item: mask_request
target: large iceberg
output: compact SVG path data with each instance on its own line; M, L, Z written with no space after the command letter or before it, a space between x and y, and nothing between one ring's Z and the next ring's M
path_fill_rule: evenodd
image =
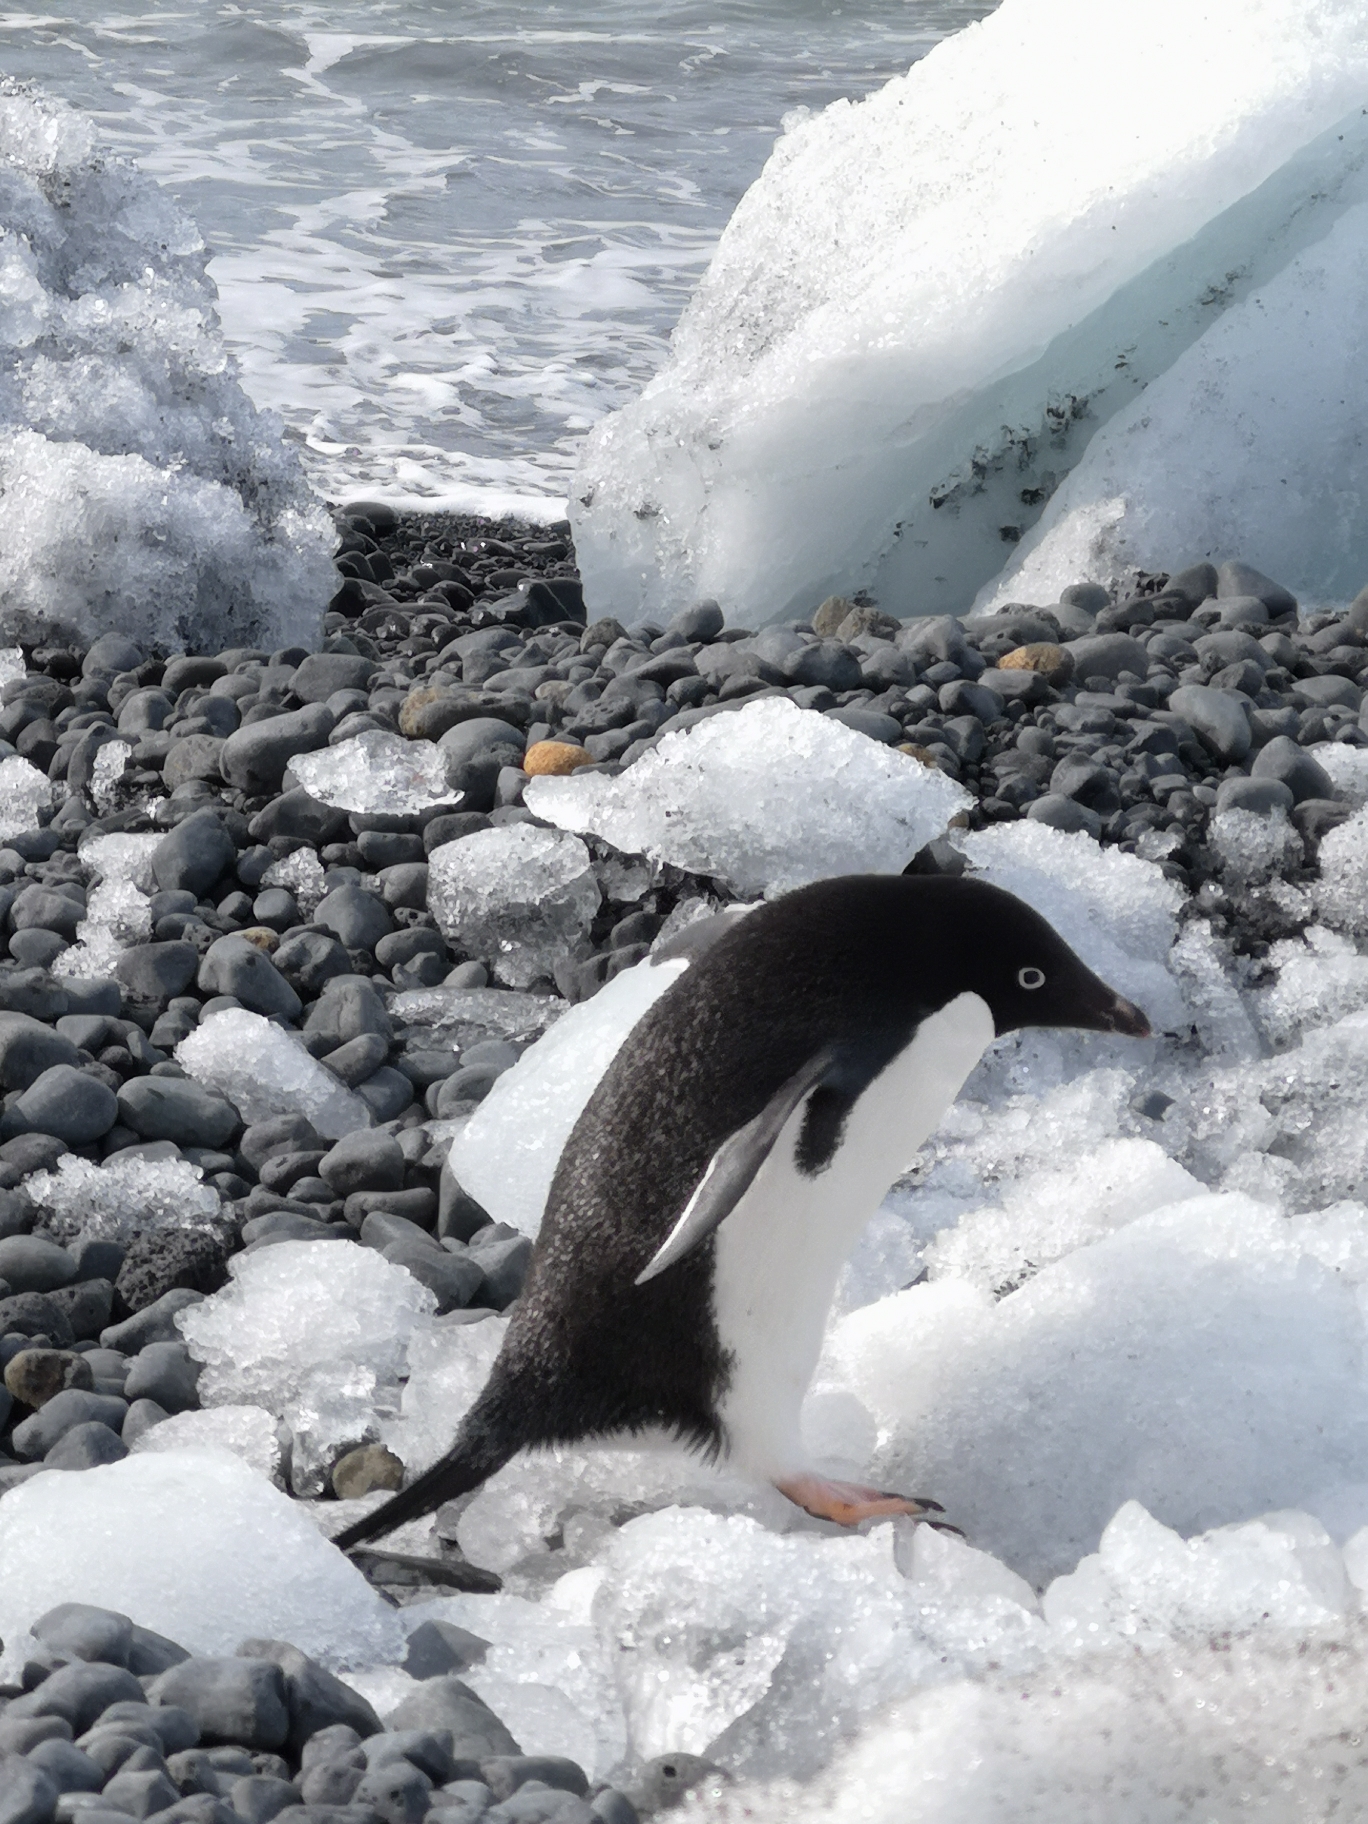
M1193 350L1199 371L1220 366L1194 349L1246 302L1255 317L1286 271L1295 333L1265 325L1260 366L1253 320L1226 340L1228 407L1208 397L1183 426L1190 441L1172 499L1239 439L1230 415L1253 414L1234 494L1257 463L1269 465L1258 496L1230 521L1231 547L1313 595L1358 586L1368 555L1361 513L1326 520L1309 509L1357 458L1341 427L1362 419L1352 378L1323 421L1326 373L1342 378L1361 314L1356 260L1368 125L1361 112L1368 57L1363 0L1275 0L1243 9L1159 0L1142 17L1076 0L1007 0L990 18L954 36L866 101L791 120L764 172L740 204L676 333L671 361L636 401L591 432L570 497L577 549L590 599L629 620L712 594L736 620L752 625L864 587L894 614L963 611L995 574L1100 428L1121 412L1144 413L1144 390ZM1208 478L1179 536L1228 490ZM1298 500L1287 465L1291 451L1311 463ZM1285 503L1288 526L1268 525L1267 499ZM1183 540L1162 553L1167 564L1190 556Z
M59 636L87 644L110 626L162 647L313 644L332 588L331 527L274 415L255 410L222 340L205 248L195 226L151 179L99 148L93 121L19 83L0 81L0 490L5 502L6 536L0 547L0 636L30 640Z

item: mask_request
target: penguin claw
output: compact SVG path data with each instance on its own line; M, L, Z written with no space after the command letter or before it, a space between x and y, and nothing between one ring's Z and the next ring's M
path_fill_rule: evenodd
M925 1520L929 1524L948 1527L948 1523L934 1521L929 1516L945 1512L940 1504L927 1498L909 1497L868 1486L835 1481L806 1472L775 1483L779 1491L810 1515L852 1527L867 1519L901 1517Z

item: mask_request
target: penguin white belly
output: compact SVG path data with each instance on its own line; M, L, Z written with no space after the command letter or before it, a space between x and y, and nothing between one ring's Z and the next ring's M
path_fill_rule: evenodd
M808 1098L795 1110L746 1193L716 1231L712 1308L720 1342L731 1358L731 1376L720 1406L730 1460L758 1479L778 1479L803 1468L799 1413L820 1352L824 1328L841 1268L890 1185L907 1169L995 1035L992 1013L981 996L965 992L922 1022L910 1042L869 1085L852 1107L831 1163L811 1178L799 1171L794 1157Z

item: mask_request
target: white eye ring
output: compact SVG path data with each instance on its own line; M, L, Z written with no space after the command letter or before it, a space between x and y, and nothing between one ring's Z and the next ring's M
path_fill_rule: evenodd
M1044 985L1046 978L1044 972L1036 967L1029 966L1023 968L1018 972L1017 979L1020 987L1028 991L1037 989Z

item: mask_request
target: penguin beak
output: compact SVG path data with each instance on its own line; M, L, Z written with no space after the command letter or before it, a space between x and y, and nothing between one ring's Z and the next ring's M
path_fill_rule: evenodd
M1107 1030L1136 1038L1148 1038L1153 1030L1144 1012L1132 1003L1117 994L1104 1016Z

